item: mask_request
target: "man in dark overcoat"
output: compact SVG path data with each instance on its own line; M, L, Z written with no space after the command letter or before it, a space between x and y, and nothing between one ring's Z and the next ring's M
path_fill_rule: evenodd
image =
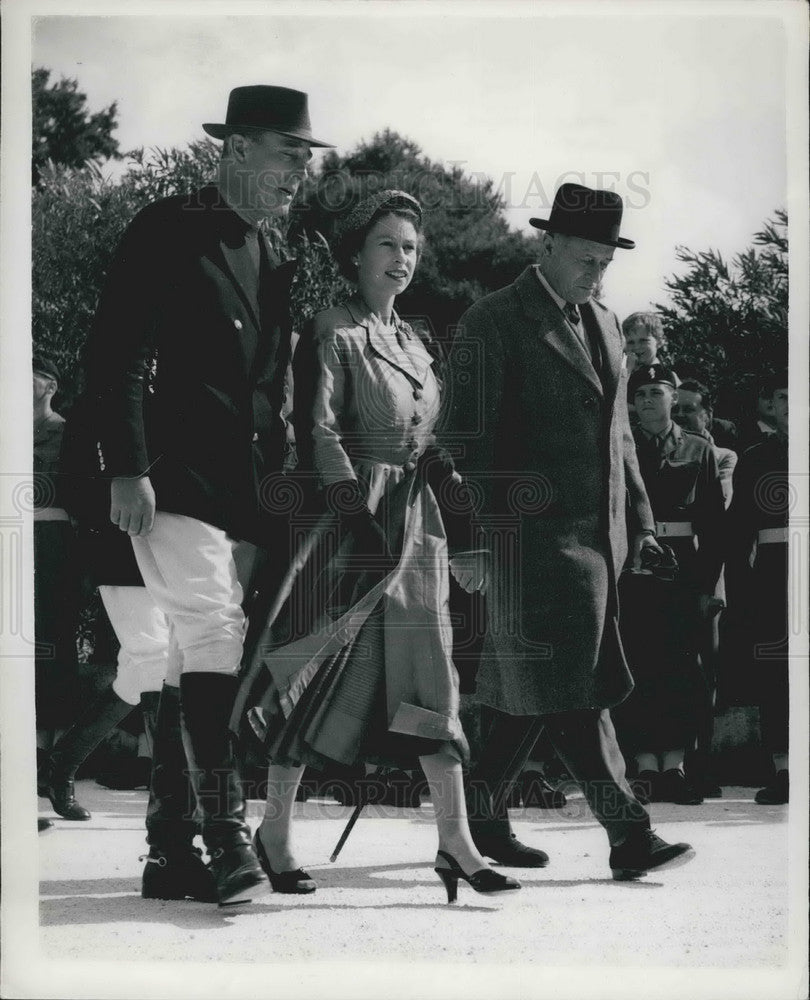
M260 545L272 548L271 518L262 501L262 482L283 468L286 429L281 414L290 346L289 269L279 265L265 235L266 222L283 219L306 173L312 146L328 146L311 135L306 94L288 88L257 86L232 90L225 123L204 124L205 131L224 142L217 181L192 194L162 199L142 209L126 231L109 270L88 347L87 378L101 465L111 484L110 519L129 535L144 585L167 618L179 655L183 737L220 904L243 902L266 889L266 880L252 846L227 730L246 625L241 604ZM179 862L191 846L181 829L175 838L164 827L158 844L150 833L150 862L164 867ZM158 732L171 729L170 720L158 718ZM169 712L173 700L166 698L158 711ZM155 747L155 770L160 764L160 746Z
M451 356L451 387L446 442L457 456L457 467L480 499L482 538L477 550L452 554L451 571L465 589L477 586L488 573L488 627L477 684L477 700L492 710L493 724L469 783L470 824L481 853L509 865L540 867L548 863L548 856L517 841L509 825L504 801L543 728L608 833L614 877L623 878L684 861L693 854L688 844L668 845L651 833L648 814L630 790L608 710L625 698L633 685L618 635L617 581L630 547L636 561L644 547L657 548L652 514L640 477L626 407L627 384L617 317L592 297L616 249L635 246L619 236L622 202L616 194L566 183L556 193L550 220L530 220L545 232L539 266L528 267L512 284L480 300L463 316Z

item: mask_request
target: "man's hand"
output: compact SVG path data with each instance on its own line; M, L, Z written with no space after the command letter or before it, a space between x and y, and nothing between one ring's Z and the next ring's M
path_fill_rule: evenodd
M725 608L725 603L722 598L717 597L712 594L700 594L699 599L699 609L701 617L705 620L711 620Z
M473 551L471 552L463 552L451 557L449 561L450 570L454 578L460 587L468 593L479 591L484 596L487 592L490 581L490 562L489 553L485 551Z
M144 536L153 529L155 510L155 494L148 475L131 478L117 477L112 479L111 494L110 520L122 530L127 532L130 536Z
M646 548L652 549L663 555L663 550L653 535L649 533L638 533L633 537L632 544L632 568L637 570L641 568L641 553Z

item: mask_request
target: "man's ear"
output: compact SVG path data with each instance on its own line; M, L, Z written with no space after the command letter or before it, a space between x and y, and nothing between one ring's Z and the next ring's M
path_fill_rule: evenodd
M673 408L676 403L677 403L679 398L679 394L678 389L672 389L672 404Z

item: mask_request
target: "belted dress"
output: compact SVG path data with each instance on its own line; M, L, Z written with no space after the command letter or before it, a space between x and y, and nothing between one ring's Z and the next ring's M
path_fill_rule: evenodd
M274 492L288 503L295 558L262 622L251 621L241 686L232 721L233 729L257 733L274 763L324 766L329 760L351 765L362 760L404 766L419 756L447 748L462 760L468 749L459 721L459 681L452 659L447 540L437 496L420 471L422 455L434 442L433 428L439 416L441 387L434 356L419 334L395 315L387 326L361 302L353 300L318 314L302 333L294 362L296 439L301 469ZM353 481L384 533L393 558L359 555L352 532L343 530L339 515L310 502L327 488Z

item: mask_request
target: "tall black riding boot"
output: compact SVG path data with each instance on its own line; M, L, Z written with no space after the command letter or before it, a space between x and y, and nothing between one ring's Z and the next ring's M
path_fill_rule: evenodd
M195 816L196 800L189 776L189 770L181 734L180 693L177 688L164 683L155 712L147 714L151 699L142 700L145 727L152 735L152 769L149 800L146 817L147 841L150 847L142 877L142 898L177 900L188 897L203 902L218 902L218 896L212 873L202 860L201 851L192 844L200 828Z
M79 766L108 733L133 710L133 706L124 701L109 687L102 691L90 703L74 724L55 744L45 760L44 766L38 777L38 795L49 798L55 811L64 818L71 820L89 820L91 814L75 800L74 779Z
M183 738L192 781L202 816L202 836L209 852L220 905L246 902L269 891L269 884L251 844L250 830L245 821L245 804L234 758L229 721L237 686L237 678L231 675L198 672L182 674L180 683Z

